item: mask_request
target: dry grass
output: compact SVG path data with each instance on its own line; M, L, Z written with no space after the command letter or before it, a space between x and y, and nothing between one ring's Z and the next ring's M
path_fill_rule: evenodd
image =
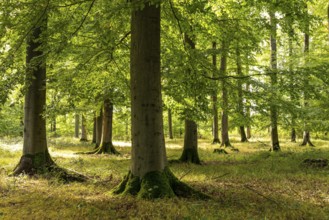
M121 153L120 157L104 155L75 155L74 152L92 149L92 145L80 143L71 139L58 139L50 141L51 153L58 164L63 167L75 170L89 176L93 179L86 183L75 183L65 184L56 179L45 179L41 177L29 178L25 176L15 177L8 177L7 174L12 170L19 159L21 153L17 149L18 141L13 143L16 147L12 149L10 142L0 142L0 219L329 219L329 168L316 169L302 166L301 162L307 158L329 158L329 141L314 141L316 148L300 147L287 141L281 143L282 152L278 153L269 152L268 140L253 140L248 143L239 143L233 139L233 145L241 151L237 153L227 150L229 155L221 155L212 153L217 146L211 145L209 140L200 140L200 158L204 161L202 166L190 164L171 164L171 168L177 177L199 190L211 195L213 199L209 201L176 198L150 201L144 201L129 197L116 197L110 194L110 190L116 185L127 172L130 164L130 147L121 143L117 148ZM168 141L168 159L177 159L181 152L182 140Z

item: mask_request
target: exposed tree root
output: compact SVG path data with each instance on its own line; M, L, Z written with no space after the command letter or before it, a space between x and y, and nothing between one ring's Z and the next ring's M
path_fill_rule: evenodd
M201 162L198 155L197 149L184 149L182 154L179 160L180 161L186 163L202 164L201 163Z
M47 178L55 178L66 183L69 182L86 182L89 178L77 172L65 169L58 166L53 162L49 155L41 153L34 155L25 155L21 157L20 161L14 170L11 176L16 176L24 174L31 176L39 175L43 176Z
M223 149L217 148L219 149L214 149L213 153L224 154L228 154L228 152Z
M169 198L177 196L179 197L203 199L206 200L211 198L207 195L194 189L177 179L172 173L169 168L165 168L164 172L156 171L147 173L142 179L138 177L132 175L131 171L125 176L123 180L112 192L115 194L130 195L137 196L138 198L149 199L162 198L169 197Z
M120 152L117 151L112 143L107 143L103 144L100 144L102 145L97 148L91 151L87 152L78 152L74 154L107 154L116 155L120 155Z

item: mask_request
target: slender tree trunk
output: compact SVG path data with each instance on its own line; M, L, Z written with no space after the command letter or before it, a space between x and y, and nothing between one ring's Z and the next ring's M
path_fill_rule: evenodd
M88 141L87 136L86 121L86 119L84 115L82 113L82 117L81 130L81 137L80 141L86 141L84 142Z
M93 131L92 140L92 144L96 144L96 115L94 112L93 125Z
M100 146L101 142L102 134L102 128L103 114L103 110L101 109L99 114L96 117L96 140L95 149L96 149Z
M212 144L219 144L221 143L219 138L218 113L218 104L217 89L217 85L215 89L214 87L214 92L212 96L213 114L213 139ZM212 57L212 62L215 70L216 68L217 70L217 57L214 50L214 53ZM212 46L215 51L216 49L216 42L213 42ZM212 75L215 76L215 73Z
M26 90L24 108L24 130L23 153L19 163L14 170L14 175L18 175L22 173L32 174L42 170L47 166L50 166L54 164L48 152L46 133L46 122L43 116L45 104L46 104L46 60L45 55L42 50L43 42L41 38L47 26L47 20L46 16L42 19L41 23L32 29L30 34L27 38L26 65L26 73L25 82Z
M245 119L244 107L243 100L243 96L244 96L242 88L242 83L240 78L238 81L238 110L241 116L241 118ZM237 75L242 77L243 76L242 69L241 55L240 52L239 43L237 43L236 54L237 58L236 62L237 68ZM246 122L242 121L241 121L239 126L241 138L241 142L248 142L247 136L245 132L244 123Z
M289 47L289 66L290 80L291 88L294 88L294 80L295 80L292 74L293 74L292 58L293 54L293 44L292 46L293 38L293 28L291 24L289 27L290 28L288 41ZM295 119L296 117L294 112L292 112L291 115L291 127L292 125L291 132L291 142L296 142L296 136L295 123ZM296 103L296 96L294 95L294 91L291 91L290 94L290 98L292 103Z
M96 153L99 154L105 153L108 154L119 154L119 153L114 147L112 141L112 134L113 114L113 105L109 99L105 99L104 101L102 127L102 134L101 143L99 148Z
M136 195L141 198L153 198L172 197L176 195L183 195L192 189L180 182L171 172L167 165L163 128L161 87L160 60L160 5L153 5L151 1L147 1L142 9L132 11L131 28L131 50L130 54L131 58L130 86L131 90L132 128L132 160L131 170L118 187L113 192L117 193ZM139 0L132 0L130 3L140 5Z
M169 134L169 139L173 139L173 135L172 122L172 113L170 108L168 108L168 120Z
M277 35L276 33L277 31L277 27L276 29L277 24L274 11L270 11L271 33L270 41L271 49L271 72L270 76L271 80L271 85L273 89L277 86L277 43L276 39ZM277 99L277 96L274 91L276 90L274 89L272 91L272 97L270 101L270 106L271 128L271 132L272 150L275 151L280 151L279 137L278 132L278 127L277 123L278 119L278 112L276 103L272 103Z
M248 118L248 124L246 130L247 134L245 135L247 135L247 139L250 139L252 135L251 134L250 117L251 119L250 103L250 101L247 101L246 111L246 115ZM250 91L250 84L248 83L247 82L246 89L249 93ZM249 68L247 65L247 72L249 72Z
M79 125L80 127L79 116L78 114L75 114L75 138L79 138L79 132L80 128Z
M222 141L221 146L230 147L232 146L229 139L229 132L228 113L228 94L226 82L226 79L223 79L222 82L222 112L221 127ZM227 63L227 55L226 46L224 42L222 44L222 49L223 51L221 56L220 71L222 75L226 75Z
M185 129L184 142L183 151L181 156L179 160L183 162L193 163L197 164L201 164L198 154L198 144L197 129L197 125L194 121L186 119L185 122Z
M306 146L308 143L309 145L310 146L314 146L310 138L310 132L308 129L309 125L309 117L306 116L306 119L304 116L304 124L303 141L301 145L299 146ZM308 25L307 23L306 28L304 35L304 47L305 61L306 65L309 61L308 60L309 46L310 42L309 35L309 23ZM309 85L308 80L309 82L309 78L308 76L304 76L304 108L307 109L308 105L309 96L308 89Z

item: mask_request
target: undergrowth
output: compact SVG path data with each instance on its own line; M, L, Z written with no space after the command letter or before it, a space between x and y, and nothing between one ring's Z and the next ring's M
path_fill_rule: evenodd
M21 150L11 149L10 141L0 142L0 219L172 219L329 219L329 167L319 168L303 166L303 160L320 158L329 159L329 141L315 140L316 148L306 147L301 147L296 144L288 142L281 142L282 151L277 153L269 152L268 142L254 140L247 143L238 143L233 141L234 147L238 148L239 152L228 151L228 155L212 153L216 145L211 145L209 140L199 140L199 156L202 161L202 165L176 163L170 164L170 168L177 178L212 197L210 201L176 198L155 200L151 201L138 199L131 197L118 197L111 194L110 190L119 183L130 167L130 148L126 146L115 146L122 155L118 156L108 155L76 155L75 152L92 150L93 145L79 142L72 139L53 139L49 142L50 153L57 164L65 168L87 175L91 179L85 183L66 183L54 178L35 176L31 178L23 175L16 177L7 177L16 165L21 155ZM169 141L167 151L168 159L178 159L181 154L182 140ZM16 141L12 145L18 145Z

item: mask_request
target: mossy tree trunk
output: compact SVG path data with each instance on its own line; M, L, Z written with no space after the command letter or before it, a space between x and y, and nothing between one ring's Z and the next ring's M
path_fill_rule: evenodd
M99 147L96 151L96 154L103 154L101 153L108 154L119 154L119 153L115 148L113 145L112 140L113 111L113 105L111 101L108 98L104 100L103 110L102 123L102 135L101 142Z
M81 136L80 141L86 142L87 140L88 142L87 134L87 130L86 125L87 127L86 123L86 119L84 115L85 114L82 114L81 121Z
M169 135L169 139L173 139L173 135L172 120L172 113L170 108L168 108L168 123Z
M132 159L131 170L118 187L112 192L118 193L135 195L141 198L154 198L171 197L187 192L194 192L191 189L174 177L167 166L166 154L163 129L161 86L160 61L160 5L155 5L150 1L146 1L142 9L132 11L131 26L131 48L130 55L131 61L130 76L131 100L132 128L131 132L132 136ZM136 6L140 4L139 0L132 0L131 3Z
M191 120L185 119L185 129L184 142L183 151L181 156L179 160L183 162L185 162L197 164L201 164L198 153L198 144L197 129L197 125L195 121Z
M212 144L219 144L221 143L219 137L219 128L218 123L219 125L218 118L218 107L217 86L215 86L214 91L212 95L212 99L213 121L213 139ZM215 51L217 46L216 42L213 42L212 45L213 51L214 49L214 53L212 56L212 63L214 67L214 69L217 69L217 58L216 53ZM215 73L213 73L213 77L215 77Z
M222 112L221 127L222 141L221 146L230 147L232 146L229 139L229 131L228 112L228 95L226 79L224 79L226 78L222 79ZM227 63L227 47L226 42L222 41L222 50L220 67L220 71L222 75L226 75Z
M22 173L33 174L54 164L48 152L46 133L46 122L43 116L46 100L46 59L43 50L45 41L42 37L47 27L47 20L46 13L41 20L31 31L31 32L27 38L26 63L26 73L25 82L26 90L24 106L24 131L23 150L23 154L18 165L16 167L13 173L14 175L18 175Z
M309 131L304 131L303 134L303 141L301 145L302 146L306 146L308 144L309 146L313 146L315 145L311 142L310 133Z
M75 114L75 138L79 138L80 123L79 120L79 114Z
M277 100L277 96L275 92L276 90L275 88L277 85L277 39L276 41L277 35L277 22L275 17L275 13L271 10L270 11L270 17L271 33L270 37L271 55L271 67L270 82L273 89L272 90L272 96L270 102L270 108L271 130L271 140L272 144L271 149L274 151L280 151L279 137L278 132L278 113L277 106L275 102Z

